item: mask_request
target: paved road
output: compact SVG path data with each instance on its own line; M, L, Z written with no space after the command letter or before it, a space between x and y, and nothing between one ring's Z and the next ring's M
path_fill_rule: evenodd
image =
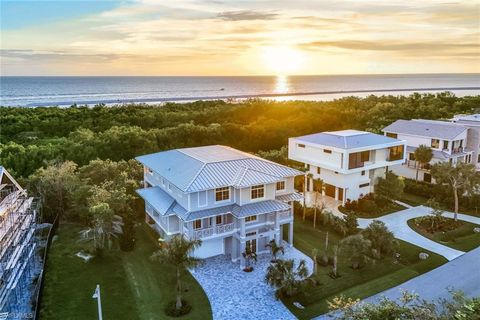
M374 220L378 220L384 222L390 230L394 233L395 237L419 246L443 256L450 261L464 254L464 252L445 246L422 236L407 226L407 221L410 219L430 214L432 209L424 206L416 206L418 207L413 207L374 219L358 219L360 228L364 228ZM480 218L458 213L458 219L466 221L480 225ZM453 218L454 214L451 212L444 212L445 217Z
M480 272L478 271L480 266L480 247L479 247L435 269L405 282L397 286L363 300L367 302L376 302L382 297L386 297L390 299L399 299L402 295L402 291L407 290L412 293L418 293L421 299L430 300L434 300L446 298L451 298L448 288L453 288L456 290L462 290L468 297L480 297ZM314 319L318 320L332 319L331 315L326 314Z

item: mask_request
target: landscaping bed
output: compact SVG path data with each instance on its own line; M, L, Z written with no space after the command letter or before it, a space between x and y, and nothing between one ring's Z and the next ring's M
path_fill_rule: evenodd
M136 248L130 252L114 251L106 254L100 259L94 258L88 263L75 256L81 247L77 242L78 232L82 229L78 225L66 224L61 224L58 230L58 239L51 244L47 265L40 317L42 319L97 319L97 303L92 297L96 285L100 283L103 312L104 319L211 319L211 309L207 298L201 287L187 271L183 275L183 284L185 289L184 298L192 308L191 312L184 316L177 318L165 316L165 310L169 302L175 300L175 271L172 267L166 266L150 260L150 256L157 248L156 244L158 237L147 225L143 224L136 228Z
M363 197L357 200L351 201L347 200L344 206L338 206L339 211L345 214L353 213L359 218L376 218L395 212L406 209L405 207L394 202L386 200L380 201L372 194L368 194Z
M448 261L443 257L403 241L398 240L400 257L398 263L394 263L394 258L385 258L366 265L359 270L351 270L349 259L340 252L338 259L338 270L340 277L333 280L329 275L332 269L330 265L325 267L319 266L317 276L312 276L319 285L309 287L304 294L288 299L282 300L294 315L301 319L308 319L329 312L327 301L331 300L336 296L342 295L353 298L365 298L402 283L410 279L435 268ZM310 221L302 221L301 218L296 218L294 228L294 246L308 255L312 257L312 251L315 247L321 253L324 247L325 232L329 230L329 255L333 255L333 245L338 243L344 237L322 226L314 230ZM425 260L420 260L419 255L422 251L431 255ZM300 302L306 309L300 309L294 306L293 302Z
M444 218L447 222L446 226L439 230L433 232L427 227L418 222L418 218L407 220L408 226L421 235L441 244L461 251L469 251L480 246L480 233L475 233L473 229L480 226L472 223L459 220L455 223L454 219Z

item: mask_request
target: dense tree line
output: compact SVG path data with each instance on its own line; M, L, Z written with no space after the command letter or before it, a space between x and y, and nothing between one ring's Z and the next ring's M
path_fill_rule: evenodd
M385 126L398 119L425 118L429 119L448 118L455 114L473 112L480 104L480 96L459 98L449 93L436 94L415 94L408 96L370 96L366 98L348 97L332 101L320 102L304 101L279 102L260 100L251 100L239 103L228 103L221 101L198 102L182 104L169 103L163 106L129 105L110 107L98 105L92 108L75 106L67 108L52 107L30 108L0 108L1 131L0 136L0 163L17 176L26 177L50 162L70 160L82 166L94 159L128 160L138 155L175 148L212 144L225 144L245 151L263 154L278 162L285 158L285 147L288 137L323 131L351 128L378 132Z

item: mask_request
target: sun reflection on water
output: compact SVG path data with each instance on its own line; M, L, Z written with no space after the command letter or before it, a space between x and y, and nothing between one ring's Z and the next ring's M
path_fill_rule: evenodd
M290 88L289 87L290 83L289 82L288 76L282 75L278 75L276 78L274 93L283 94L288 93Z

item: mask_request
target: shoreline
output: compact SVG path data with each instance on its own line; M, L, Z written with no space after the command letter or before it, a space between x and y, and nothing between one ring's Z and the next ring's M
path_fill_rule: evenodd
M403 93L407 92L412 93L418 92L425 93L433 93L459 91L480 91L480 87L474 86L469 87L441 87L411 88L389 89L369 89L347 90L335 90L325 91L303 92L281 93L267 93L253 94L231 95L208 96L188 97L144 98L118 99L94 100L68 101L47 102L35 103L29 103L24 105L10 106L11 107L37 107L60 106L67 107L73 105L88 105L105 104L110 105L136 103L156 103L179 102L209 101L216 100L240 100L260 98L276 98L281 101L290 100L303 100L301 99L292 99L295 98L318 96L322 96L327 99L329 95L373 94L376 93ZM323 99L311 99L314 101ZM334 98L342 98L341 97L332 97Z

